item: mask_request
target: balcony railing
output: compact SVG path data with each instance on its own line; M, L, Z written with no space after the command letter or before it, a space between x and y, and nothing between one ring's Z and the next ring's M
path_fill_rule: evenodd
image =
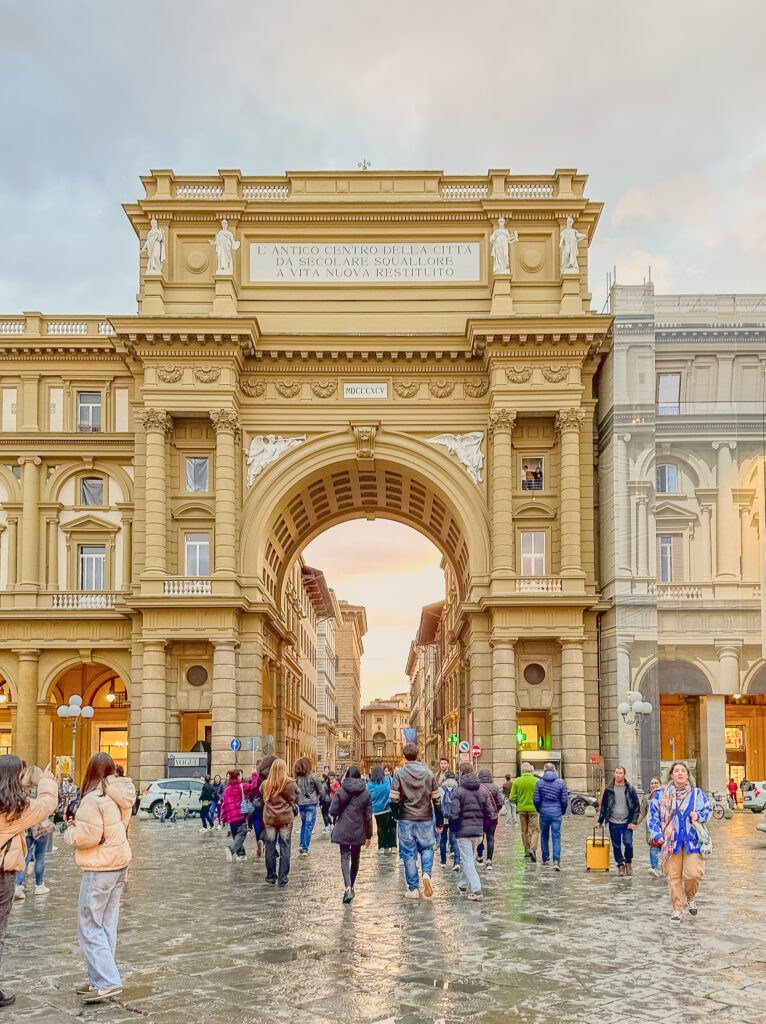
M182 577L180 578L171 578L163 580L163 594L169 596L200 596L212 594L212 580L204 578Z
M515 584L516 593L562 593L562 582L560 578L556 577L521 577L516 579Z
M60 609L114 609L117 601L120 596L118 592L97 592L78 591L74 592L61 592L52 594L52 607Z
M702 598L703 591L701 586L692 584L656 584L656 595L658 601L669 600L698 600Z

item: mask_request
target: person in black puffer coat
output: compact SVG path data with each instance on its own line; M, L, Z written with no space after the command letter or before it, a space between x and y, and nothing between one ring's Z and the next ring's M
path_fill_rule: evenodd
M475 864L475 855L476 849L484 833L486 823L497 815L493 800L487 788L482 785L469 763L462 763L460 767L460 781L458 787L450 793L450 822L455 825L457 841L460 857L461 872L458 882L458 889L464 893L470 884L471 889L470 900L478 900L482 898L481 883Z
M372 799L358 768L352 766L347 770L344 780L334 796L329 809L330 816L335 819L335 825L330 840L340 846L341 867L343 875L345 888L343 903L350 903L355 895L354 887L359 868L361 845L369 846L372 835Z
M489 793L492 799L492 808L494 816L485 821L484 832L487 856L486 861L486 870L492 870L492 861L494 853L495 839L495 834L498 822L499 811L503 804L504 799L501 790L495 785L492 774L488 769L483 769L478 772L478 779L480 783ZM483 863L484 847L484 840L477 846L476 859L478 864Z

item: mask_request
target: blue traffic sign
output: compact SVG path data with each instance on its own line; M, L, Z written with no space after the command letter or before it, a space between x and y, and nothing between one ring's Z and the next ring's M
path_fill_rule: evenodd
M241 743L239 739L233 738L230 744L230 748L234 751L238 751L241 747Z

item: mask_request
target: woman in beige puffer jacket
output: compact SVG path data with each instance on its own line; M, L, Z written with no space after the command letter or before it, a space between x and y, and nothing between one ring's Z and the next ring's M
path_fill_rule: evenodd
M76 849L76 861L83 871L78 907L78 939L87 962L88 976L87 984L77 989L85 1002L99 1002L118 994L122 988L120 976L114 959L120 899L131 857L131 852L126 833L136 795L135 788L130 778L116 776L114 762L108 754L98 753L91 758L83 780L81 801L75 816L75 822L67 830L66 839Z

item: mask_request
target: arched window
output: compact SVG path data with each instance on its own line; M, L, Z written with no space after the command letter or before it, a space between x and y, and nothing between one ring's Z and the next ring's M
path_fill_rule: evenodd
M658 493L678 493L678 470L676 466L671 464L661 464L656 467L656 489Z

